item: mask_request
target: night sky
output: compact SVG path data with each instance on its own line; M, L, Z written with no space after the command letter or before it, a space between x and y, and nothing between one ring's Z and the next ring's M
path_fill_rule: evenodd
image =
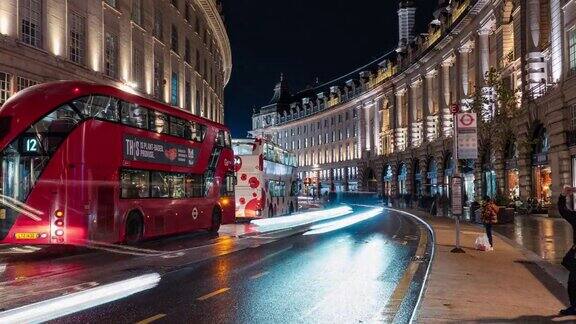
M397 0L359 0L351 2L347 0L223 0L225 20L232 47L233 63L232 77L226 88L225 97L226 124L230 127L235 138L245 137L251 126L252 108L267 105L273 94L273 88L279 79L280 73L284 73L292 92L297 92L314 83L316 79L323 83L350 72L376 59L395 47L397 43ZM438 2L434 0L419 0L417 31L424 31L432 16L432 12Z

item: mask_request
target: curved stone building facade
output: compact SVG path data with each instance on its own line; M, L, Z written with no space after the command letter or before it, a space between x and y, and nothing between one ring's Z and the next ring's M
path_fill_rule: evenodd
M514 132L497 147L481 143L478 160L459 160L459 167L464 176L466 195L469 202L486 195L504 199L535 199L545 211L555 214L553 203L564 185L576 185L576 14L576 0L441 0L425 33L417 34L412 41L399 40L399 48L379 60L333 82L293 95L275 96L270 105L255 112L253 119L253 135L263 134L270 136L299 155L302 177L310 183L327 183L329 189L351 190L345 185L337 187L339 169L350 170L357 169L357 174L345 171L341 183L357 182L358 190L376 191L394 199L419 198L437 195L449 195L449 178L455 172L452 157L453 118L449 106L458 103L463 110L469 109L476 93L491 97L493 89L484 76L493 68L497 70L501 84L515 94L520 113L510 123ZM406 9L415 2L402 0L400 6L401 23L414 20L407 16L415 11ZM350 137L340 136L338 130L352 128ZM352 154L343 153L348 145ZM281 81L276 90L284 88Z
M221 15L221 4L216 0L1 0L0 5L0 105L10 96L28 86L53 80L74 79L110 84L173 105L218 122L224 122L224 88L229 80L232 66L230 44Z

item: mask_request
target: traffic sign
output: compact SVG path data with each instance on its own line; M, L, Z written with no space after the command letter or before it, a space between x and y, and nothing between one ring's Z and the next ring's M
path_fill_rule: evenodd
M457 125L457 141L458 159L478 159L478 146L477 123L477 115L474 113L460 113L456 115Z
M455 103L451 105L450 106L450 110L452 114L456 114L459 113L460 109L460 108L459 104Z
M474 113L458 113L457 116L458 129L464 129L477 128L477 123L476 114Z

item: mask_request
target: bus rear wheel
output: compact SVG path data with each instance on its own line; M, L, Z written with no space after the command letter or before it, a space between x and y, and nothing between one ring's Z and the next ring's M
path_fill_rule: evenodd
M131 212L128 217L126 222L125 235L125 243L129 245L134 245L142 241L143 235L143 225L142 216L137 212Z
M217 207L216 206L213 210L212 217L212 221L211 225L210 230L211 233L215 234L219 231L222 217L221 216L221 212L219 208Z

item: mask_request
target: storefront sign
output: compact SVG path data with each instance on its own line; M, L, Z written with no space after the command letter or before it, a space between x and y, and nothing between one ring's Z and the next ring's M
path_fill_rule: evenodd
M477 124L477 115L474 113L460 113L456 115L458 130L458 140L457 144L458 152L458 159L478 159L478 147Z
M452 180L452 199L451 203L452 207L452 211L453 215L462 215L463 211L462 210L462 178L460 177L453 177Z
M148 162L181 166L192 166L196 163L198 155L198 149L172 143L168 143L146 138L138 137L130 135L124 135L123 154L125 160Z

